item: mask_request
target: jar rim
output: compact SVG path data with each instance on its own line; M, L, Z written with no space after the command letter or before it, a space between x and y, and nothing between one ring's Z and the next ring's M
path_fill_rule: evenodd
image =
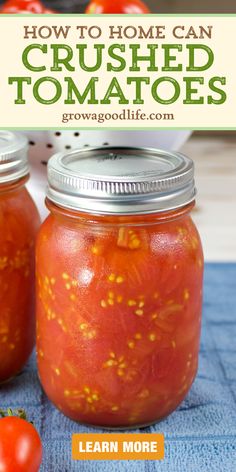
M0 130L0 184L10 183L28 175L29 174L28 151L28 142L26 137L22 134L18 132L14 132L10 131Z
M56 204L66 208L83 212L97 214L124 215L145 214L177 209L195 200L196 192L194 177L194 165L192 160L183 154L158 149L131 147L101 147L76 150L68 152L58 153L51 157L48 164L48 181L47 198Z

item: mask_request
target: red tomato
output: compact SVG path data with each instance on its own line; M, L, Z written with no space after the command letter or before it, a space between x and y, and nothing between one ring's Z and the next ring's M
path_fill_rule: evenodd
M0 472L38 472L42 459L42 444L38 433L32 424L18 417L10 416L8 417L0 418Z
M42 4L40 0L7 0L0 10L0 13L4 13L6 14L10 13L14 14L19 13L30 13L35 14L50 13L54 13L53 11L48 9Z
M150 11L146 4L139 0L91 0L91 1L86 10L86 14L121 14L119 13L126 14L137 14L150 13Z

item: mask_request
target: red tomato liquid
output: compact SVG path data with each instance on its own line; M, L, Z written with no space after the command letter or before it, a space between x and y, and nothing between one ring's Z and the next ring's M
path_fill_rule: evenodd
M199 235L189 215L192 205L180 210L163 214L127 217L97 217L61 210L50 203L52 213L42 226L37 243L37 347L39 374L46 393L52 401L64 414L77 421L105 427L133 427L155 422L168 415L181 403L191 386L197 372L201 319L202 297L203 257Z
M17 374L22 368L30 355L34 345L35 331L34 300L34 251L36 232L39 226L39 216L35 206L25 187L18 183L7 187L2 185L0 188L0 383L5 381Z

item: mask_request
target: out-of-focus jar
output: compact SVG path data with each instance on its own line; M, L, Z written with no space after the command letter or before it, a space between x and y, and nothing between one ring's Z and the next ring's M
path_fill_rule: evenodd
M34 252L36 233L40 224L38 212L34 203L25 186L29 175L27 156L28 147L26 138L19 134L0 130L0 383L5 381L16 375L22 368L30 355L34 345L35 335L34 276Z
M183 155L156 150L125 148L79 150L66 154L57 154L49 160L47 205L51 213L41 227L37 244L37 353L40 378L46 394L63 413L74 420L103 427L122 428L142 426L158 421L175 410L185 397L193 382L197 371L202 307L203 254L198 232L190 216L195 198L194 169L192 161Z

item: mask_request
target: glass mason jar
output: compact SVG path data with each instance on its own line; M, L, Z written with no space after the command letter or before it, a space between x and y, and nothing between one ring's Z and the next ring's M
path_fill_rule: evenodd
M198 232L189 215L194 205L195 191L193 162L183 155L154 150L127 148L108 148L77 151L53 156L49 162L47 204L51 214L42 225L37 244L37 354L40 379L47 396L64 414L76 421L109 428L128 428L147 425L160 420L170 414L184 399L192 384L197 373L202 303L203 255Z
M28 145L25 137L17 133L0 131L0 383L5 381L16 375L22 368L30 355L34 345L35 335L34 296L34 250L36 234L40 224L38 212L25 186L29 173L27 154Z

